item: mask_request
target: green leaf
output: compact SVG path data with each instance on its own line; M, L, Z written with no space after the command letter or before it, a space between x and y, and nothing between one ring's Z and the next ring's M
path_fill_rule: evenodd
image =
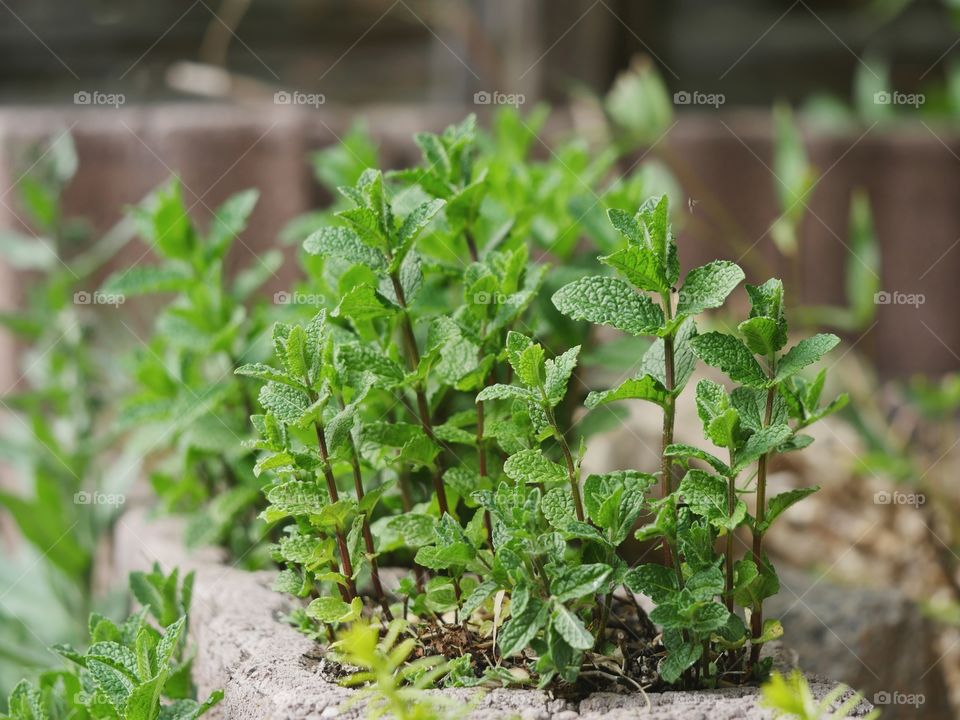
M470 563L476 556L476 550L470 545L464 542L454 542L444 545L426 546L419 549L415 557L415 562L422 567L439 570L454 567L462 567Z
M541 345L533 344L526 348L520 355L514 369L519 379L529 387L534 388L542 386L545 381L545 354Z
M637 217L644 231L645 241L654 251L661 264L668 285L672 287L679 277L679 264L676 245L673 238L669 218L669 197L665 194L658 197L647 198L638 210Z
M353 286L342 298L337 307L330 313L332 317L345 317L355 321L365 321L393 315L396 309L383 300L372 286L365 284Z
M413 243L422 231L445 205L445 201L440 199L431 199L418 206L406 217L397 234L397 245L391 265L392 270L398 269Z
M725 606L717 602L709 602L700 606L695 609L691 618L691 629L695 632L702 635L706 635L715 631L726 625L729 617L730 613Z
M547 459L538 448L521 451L510 456L504 464L503 469L505 474L511 479L517 482L533 484L540 483L546 484L559 481L564 481L568 478L564 467Z
M718 332L711 332L694 337L690 342L695 354L708 365L719 368L733 380L749 387L762 388L767 386L767 377L749 349L738 338Z
M840 341L836 334L822 333L802 340L789 350L780 360L773 383L779 383L794 375L805 367L818 361L828 352L834 348Z
M762 428L751 435L740 452L736 456L736 460L732 472L737 473L744 469L762 456L774 450L789 439L793 433L789 426L782 424L777 424Z
M306 608L306 615L324 623L343 623L352 622L360 617L362 610L362 599L356 596L350 604L337 597L327 596L314 599Z
M665 294L670 291L670 286L663 274L659 261L651 249L636 245L629 245L607 256L599 257L600 261L614 268L630 281L633 285L642 290Z
M628 589L635 593L647 594L657 605L665 603L672 599L679 590L676 575L673 569L657 564L645 564L637 566L627 573L624 582Z
M667 655L659 664L659 672L662 679L667 683L671 684L679 680L685 670L694 665L702 654L702 645L694 643L684 643L678 648L669 651Z
M275 382L288 385L302 391L306 390L305 386L300 381L292 379L285 373L277 369L262 363L252 363L243 365L234 370L234 374L244 376L253 377L268 382Z
M787 340L787 322L785 317L783 284L779 279L772 278L759 286L746 285L746 289L751 302L750 318L767 317L772 319L776 324L777 331L773 338L775 350L779 351L785 344Z
M588 394L584 404L589 410L616 401L628 399L640 399L648 401L663 407L667 400L669 394L660 381L649 375L643 375L642 377L630 378L614 389L603 391L593 391Z
M193 278L186 269L173 266L158 266L136 265L130 268L115 273L108 278L101 287L102 293L127 296L180 291L188 287Z
M381 253L363 242L355 232L345 227L324 227L308 236L302 245L307 253L324 257L329 256L339 258L350 263L363 265L375 271L385 270L386 263Z
M554 358L546 360L545 383L545 392L552 407L560 403L566 394L569 380L577 364L579 354L581 347L577 345L564 353Z
M209 235L207 242L215 248L227 248L246 227L248 219L254 209L259 198L259 191L255 189L249 189L233 195L224 202L216 211L210 226Z
M260 389L259 400L262 407L273 414L277 420L285 424L297 424L308 410L310 404L309 399L305 393L294 388L289 385L276 382L269 382Z
M541 501L541 510L545 518L552 527L562 531L567 529L576 519L575 506L570 491L564 488L552 488L545 493Z
M810 495L819 490L819 486L794 489L777 495L770 499L768 503L763 522L757 524L757 528L758 532L765 532L775 520L779 516L790 507Z
M607 585L607 580L612 572L612 568L608 565L600 563L595 563L565 568L562 574L552 580L550 587L552 595L557 602L565 602L596 593Z
M743 558L735 563L735 573L734 594L735 602L742 607L754 608L766 598L771 597L779 592L779 580L765 557L762 568L758 568L751 558Z
M720 459L708 452L694 446L676 443L670 445L665 449L664 454L669 457L675 457L694 458L704 461L720 474L726 477L731 474L730 468Z
M679 393L685 386L695 368L697 357L692 350L691 341L696 336L697 330L693 318L687 318L681 322L674 334L674 393ZM651 375L666 388L664 342L663 338L658 338L648 349L644 355L637 376Z
M636 246L645 246L647 242L646 236L637 218L629 212L616 208L612 208L607 211L608 217L610 222L617 231L632 244Z
M784 629L781 624L780 620L771 618L764 621L761 635L757 638L752 639L752 642L759 644L767 643L780 638L784 635Z
M647 335L655 333L663 323L662 309L653 303L649 297L639 294L627 283L619 279L599 276L583 278L565 286L553 295L552 302L560 312L576 320L584 320L597 324L605 324L634 335Z
M532 398L531 392L526 389L510 385L498 384L485 387L476 397L476 402L482 402L490 400L505 399L511 398L528 400Z
M292 377L301 379L306 383L309 376L307 352L307 336L302 326L295 325L288 336L286 346L285 364L288 372Z
M745 277L741 268L733 262L718 260L692 270L686 277L680 293L677 308L677 316L697 315L707 309L719 307L723 304L727 297Z
M508 657L520 653L546 624L549 608L538 599L531 597L519 603L522 598L520 591L515 591L512 600L514 607L511 611L511 617L502 627L498 636L501 657Z
M718 567L714 566L698 572L687 579L684 586L685 590L689 591L697 601L708 601L723 593L725 586L725 580L722 572Z
M727 502L728 483L721 477L696 469L690 469L680 483L679 491L683 496L691 510L697 515L706 519L713 525L729 530L735 529L746 518L746 504L740 500L735 501L733 512L728 512Z
M746 344L753 353L765 357L770 357L780 349L779 340L779 327L774 319L764 316L757 316L749 319L739 324L738 329L745 339Z
M582 650L592 649L594 642L594 638L578 617L563 605L557 605L552 615L552 626L572 648Z

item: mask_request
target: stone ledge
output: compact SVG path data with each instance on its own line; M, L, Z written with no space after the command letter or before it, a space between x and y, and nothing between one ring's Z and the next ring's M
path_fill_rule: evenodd
M270 589L273 572L247 572L225 563L221 552L210 548L193 551L183 548L181 523L171 517L152 521L143 509L133 509L121 517L116 527L113 572L115 582L123 583L129 571L147 569L156 561L167 571L175 567L197 571L189 631L196 648L194 679L201 695L222 687L226 697L211 717L215 720L312 720L334 718L349 720L363 716L361 707L343 708L353 692L323 679L319 671L321 661L316 644L280 620L292 608L290 599ZM598 693L577 704L554 698L539 690L496 689L489 692L459 689L439 691L472 710L466 718L521 718L527 720L625 720L639 717L663 720L768 720L773 714L756 706L756 688L732 688L714 691L629 694ZM811 677L811 687L818 697L830 691L834 684ZM869 706L862 702L859 715L867 713Z

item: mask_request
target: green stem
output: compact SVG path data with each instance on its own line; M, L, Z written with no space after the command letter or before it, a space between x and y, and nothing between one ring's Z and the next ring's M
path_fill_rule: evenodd
M661 453L661 496L665 499L670 496L673 491L672 484L672 459L666 455L666 448L673 442L675 419L675 398L673 394L675 382L674 334L671 332L663 338L664 348L664 371L665 387L667 394L663 408L662 442ZM663 545L664 559L665 566L675 565L682 586L682 574L678 557L675 564L672 558L670 543L665 541ZM671 322L673 318L672 299L669 292L661 294L661 302L666 322Z
M578 471L568 444L556 421L553 411L549 404L545 389L541 386L540 390L544 409L555 436L564 456L571 492L578 521L585 522L585 517L579 485Z
M726 539L725 558L726 577L725 582L725 603L728 611L732 613L734 609L734 561L733 557L734 545L734 530L728 530ZM728 479L727 512L728 517L733 517L736 505L736 475L731 475ZM730 467L734 467L734 456L732 447L729 454Z
M317 420L314 424L328 492L331 502L335 503L339 501L339 495L329 460L329 456L322 424ZM337 528L335 533L341 564L341 573L344 577L347 584L346 588L348 597L352 600L356 595L356 590L353 578L353 570L348 548L342 529Z
M762 550L763 532L760 528L764 520L765 510L766 478L769 453L760 457L758 461L756 506L756 517L753 535L752 555L757 568L762 571L763 555ZM757 600L752 609L751 616L751 635L753 639L762 636L763 626L762 600ZM765 427L770 425L771 421L776 388L771 386L767 393L764 422ZM762 644L751 642L750 665L754 666L758 663Z
M362 531L365 547L371 566L371 581L376 599L380 604L388 621L393 619L386 596L384 592L380 576L375 547L369 523L369 517L364 513L363 518ZM359 503L363 501L365 494L363 487L361 470L358 452L351 436L349 439L350 459L353 475L355 492ZM342 396L338 395L338 399L342 409L344 406Z
M391 273L390 277L399 304L401 308L401 328L409 370L414 373L419 365L420 359L419 351L407 307L405 295L397 273ZM432 441L436 442L426 394L422 383L418 382L415 388L419 419L423 430ZM432 476L433 488L436 495L441 516L450 512L442 476L442 466L438 460Z

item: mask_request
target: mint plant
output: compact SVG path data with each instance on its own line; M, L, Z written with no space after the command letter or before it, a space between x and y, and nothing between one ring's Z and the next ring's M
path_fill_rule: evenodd
M630 686L741 682L766 671L758 661L760 646L780 632L778 624L762 622L762 599L776 590L776 577L762 553L762 537L774 519L811 489L765 499L765 476L770 454L804 447L803 428L843 404L819 405L825 376L807 382L795 374L836 344L833 336L816 336L781 354L787 339L779 281L748 289L754 308L741 330L748 342L716 332L698 336L696 321L705 311L720 308L745 277L738 265L719 259L682 275L665 195L628 207L636 186L611 188L601 262L618 273L575 277L552 291L552 305L567 319L545 321L535 298L546 281L544 267L531 264L527 237L514 231L533 208L500 214L513 202L503 160L513 149L484 151L472 118L441 133L417 135L423 164L387 173L340 163L330 172L356 181L338 189L343 198L304 241L311 279L327 306L273 327L273 357L235 370L261 382L252 443L268 504L262 519L279 527L273 556L284 566L276 587L310 601L290 619L311 636L335 640L338 626L369 622L374 615L406 621L403 632L419 642L423 655L442 655L451 660L443 683L463 686L519 683L596 685L595 676ZM661 461L655 474L632 468L582 477L586 433L572 430L580 399L575 377L583 342L555 354L545 338L587 337L582 320L611 326L648 344L637 373L612 389L589 392L583 403L589 412L635 398L658 406L663 419ZM676 407L699 359L718 366L740 385L731 391L707 379L698 384L695 399L708 442L728 452L723 461L710 450L674 442ZM621 550L642 517L652 519L636 536L661 542L664 563L630 567ZM733 532L749 525L758 550L739 558ZM645 653L658 659L655 668L642 671L608 662L616 654L639 661ZM756 466L760 508L752 518L745 497ZM657 606L649 618L633 600L633 592L648 594ZM408 566L410 573L388 583L383 566ZM762 366L752 355L766 349Z
M97 613L89 615L89 647L83 653L64 643L52 649L72 664L69 668L42 673L36 686L25 680L17 685L9 696L7 714L0 715L5 720L67 720L71 718L89 718L93 720L196 720L222 700L223 691L216 691L202 702L197 702L190 677L192 658L186 651L186 632L193 577L190 573L181 582L176 570L166 577L156 566L151 573L132 573L130 577L131 592L143 603L141 609L119 624Z

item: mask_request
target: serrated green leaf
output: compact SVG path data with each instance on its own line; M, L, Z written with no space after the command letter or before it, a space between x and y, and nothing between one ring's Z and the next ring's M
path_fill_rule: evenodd
M552 302L560 312L576 320L584 320L597 324L605 324L634 335L647 335L655 333L663 323L663 314L661 308L653 303L649 297L639 294L627 283L619 279L599 276L583 278L565 286L553 295Z
M517 482L533 484L540 483L546 484L559 481L564 481L568 478L564 467L547 459L539 449L530 449L518 452L508 458L503 467L504 473L511 479Z
M619 272L636 287L642 290L664 294L670 291L670 287L664 276L658 259L651 249L636 245L628 246L599 259Z
M759 316L746 320L738 325L739 332L744 336L746 344L753 353L765 357L771 357L779 348L779 327L774 319L764 316Z
M360 617L362 610L362 599L358 597L354 598L350 604L336 597L327 596L314 599L306 608L306 615L324 623L345 623L352 622Z
M779 383L794 375L805 367L818 361L838 344L840 340L835 334L821 333L800 341L781 358L777 366L777 371L773 383Z
M593 636L586 628L580 618L563 605L556 605L552 617L552 626L573 649L586 650L592 649L594 642Z
M513 398L514 399L532 399L531 392L527 389L505 384L496 384L485 387L476 397L476 402L482 402L492 400Z
M673 569L658 564L643 564L628 572L624 581L625 585L633 592L647 595L658 605L668 602L679 591L676 574Z
M366 321L382 317L389 317L395 313L395 308L383 300L371 285L362 284L353 287L343 296L335 309L330 313L332 317L344 317L356 321Z
M719 307L723 304L727 297L745 277L741 268L733 262L718 260L692 270L686 277L680 293L676 312L677 316L687 316L699 314L707 309Z
M336 257L351 263L364 265L375 271L385 270L386 262L380 251L364 243L353 230L343 227L324 227L308 236L302 245L307 253L314 255Z
M545 390L550 406L555 406L561 402L566 394L569 380L577 364L581 347L577 345L557 357L546 360Z
M765 532L776 519L778 517L790 507L810 495L819 490L819 486L800 488L780 493L769 500L763 522L757 524L757 532Z
M661 679L670 684L675 683L682 675L684 671L695 664L702 654L702 646L698 644L686 643L676 649L669 651L667 655L659 664L659 672Z
M584 404L589 410L611 402L628 399L642 399L661 406L665 405L669 394L660 381L649 375L643 375L642 377L630 378L614 389L603 391L593 391L588 394Z
M788 425L777 424L762 428L751 436L737 455L733 469L734 473L738 473L763 455L773 451L791 437L792 431Z
M696 336L690 341L694 353L708 365L721 369L733 380L749 387L758 388L766 387L768 379L748 348L739 339L716 331Z
M609 565L598 563L594 563L565 568L562 574L552 580L550 585L551 593L555 600L559 602L566 602L599 592L605 587L613 571Z

